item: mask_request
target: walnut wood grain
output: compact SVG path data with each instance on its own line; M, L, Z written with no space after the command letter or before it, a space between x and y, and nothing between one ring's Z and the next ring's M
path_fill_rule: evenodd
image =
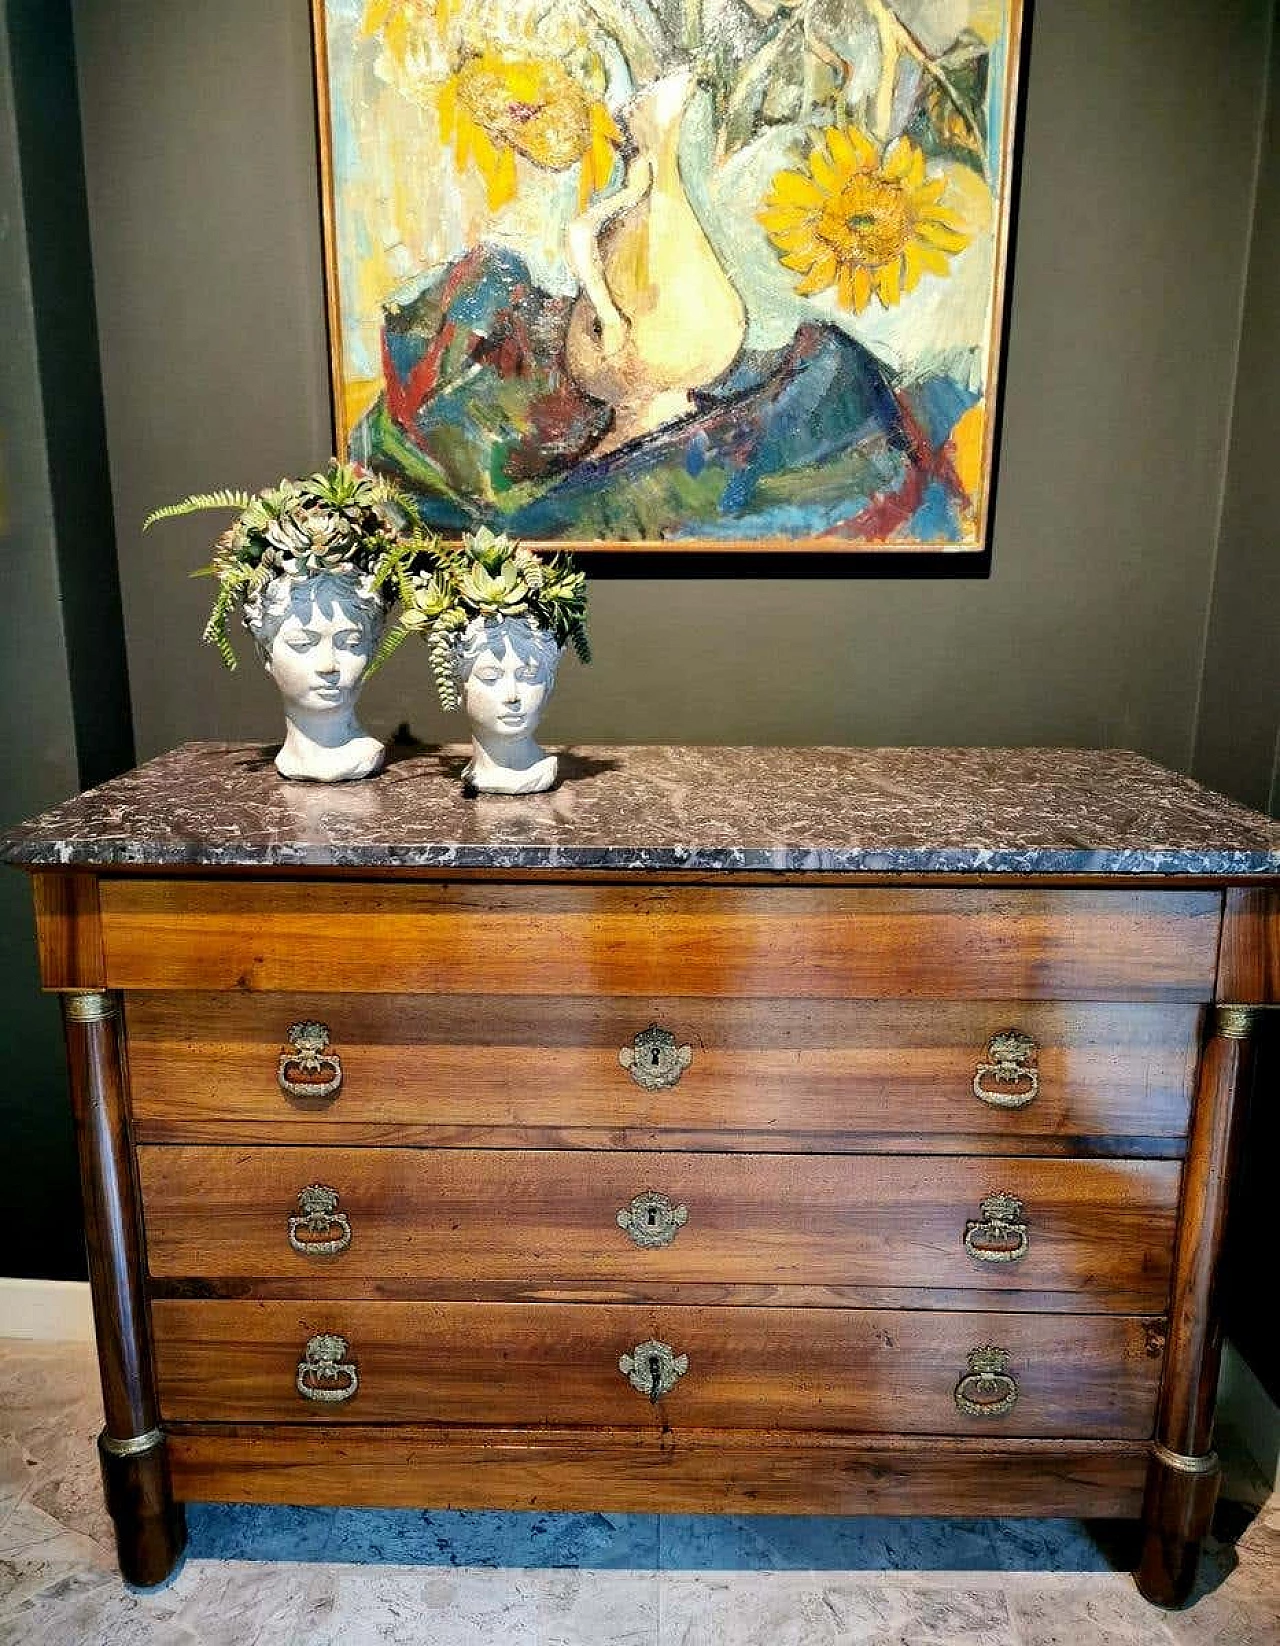
M700 1309L662 1306L154 1301L160 1399L166 1421L415 1422L640 1428L761 1427L891 1433L1141 1438L1150 1433L1160 1362L1148 1353L1147 1323L1134 1317L959 1314L769 1308ZM955 1406L954 1391L971 1350L991 1342L1006 1348L1022 1394L1012 1412L997 1418L968 1418ZM340 1333L359 1369L360 1391L342 1406L316 1406L296 1394L295 1372L307 1341L317 1333ZM689 1372L655 1406L618 1371L619 1356L652 1338L689 1357Z
M1161 1311L1166 1308L1179 1176L1177 1163L873 1157L769 1156L454 1150L142 1147L139 1153L151 1276L286 1277L305 1290L319 1278L354 1287L370 1279L422 1279L465 1299L476 1284L504 1283L520 1295L544 1290L571 1297L576 1283L613 1283L643 1294L653 1283L698 1282L732 1286L768 1285L782 1302L789 1286L946 1288L1078 1295L1078 1307L1119 1312ZM966 1224L979 1218L979 1202L999 1190L1023 1200L1030 1247L1013 1263L979 1262L963 1248ZM341 1254L303 1255L289 1244L287 1219L298 1214L297 1191L317 1181L337 1190L352 1242ZM666 1248L640 1248L617 1223L617 1213L651 1188L685 1209L688 1220Z
M1029 1002L732 1000L307 994L224 994L157 991L127 998L135 1128L147 1140L467 1143L548 1147L686 1147L728 1150L929 1147L983 1152L1145 1153L1159 1139L1181 1151L1198 1055L1200 1009L1189 1005ZM327 1023L345 1075L332 1102L293 1103L279 1088L276 1066L291 1022L311 1017ZM1040 1093L1022 1110L993 1108L973 1095L974 1074L993 1034L1018 1026L1039 1043ZM651 1094L638 1087L618 1061L618 1050L654 1021L693 1047L693 1061L675 1087Z
M169 1435L176 1490L193 1500L383 1507L590 1511L607 1502L611 1512L1135 1516L1140 1508L1148 1447L1143 1443L955 1440L933 1435L928 1443L890 1438L708 1432L646 1433L619 1431L440 1430L420 1427L178 1425Z
M885 998L1204 1000L1215 974L1220 898L1211 892L918 889L874 890L803 887L691 889L629 885L558 886L118 879L102 883L103 942L109 982L127 989L340 989L357 992L595 996L670 994L747 998Z
M105 966L102 947L97 876L87 871L35 872L31 877L41 981L45 989L101 989L105 984Z
M1226 889L1215 999L1225 1002L1267 1005L1280 1004L1280 893L1273 887L1233 887Z

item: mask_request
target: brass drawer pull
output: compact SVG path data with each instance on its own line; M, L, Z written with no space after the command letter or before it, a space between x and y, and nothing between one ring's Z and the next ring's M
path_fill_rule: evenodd
M352 1231L348 1217L338 1209L339 1193L326 1185L312 1184L300 1191L297 1198L302 1214L290 1216L288 1220L288 1236L291 1247L300 1253L310 1256L336 1255L346 1250L351 1245Z
M631 1351L621 1356L618 1363L620 1370L637 1391L648 1396L652 1403L671 1391L688 1369L688 1357L684 1355L676 1356L670 1346L657 1340L649 1340L635 1346Z
M1039 1090L1039 1075L1035 1063L1039 1049L1035 1040L1024 1033L1011 1029L994 1036L988 1044L988 1062L979 1062L973 1081L973 1094L989 1106L1008 1109L1021 1109L1033 1101ZM992 1090L993 1086L1010 1088L1006 1090Z
M1019 1393L1016 1381L1006 1370L1010 1356L1006 1350L988 1345L974 1350L968 1356L968 1373L961 1378L954 1391L955 1404L962 1413L972 1417L991 1418L1005 1415L1015 1407Z
M1029 1235L1023 1203L1015 1196L1002 1192L987 1197L980 1203L980 1218L966 1223L963 1243L967 1253L977 1261L989 1263L1012 1263L1021 1259L1029 1248Z
M658 1248L670 1246L688 1219L688 1211L684 1205L674 1205L666 1195L652 1191L647 1191L633 1199L629 1207L617 1211L616 1221L637 1246L644 1248Z
M635 1035L632 1045L620 1048L618 1060L638 1085L647 1090L659 1090L676 1085L692 1060L692 1046L678 1044L675 1035L655 1024Z
M337 1403L346 1401L357 1393L359 1380L356 1364L344 1358L348 1352L348 1341L339 1334L318 1334L306 1343L303 1360L298 1363L295 1382L297 1391L304 1399L321 1403Z
M318 1099L332 1097L340 1088L344 1077L338 1054L328 1052L330 1038L327 1024L315 1021L303 1021L292 1024L287 1035L291 1049L281 1053L278 1064L278 1081L282 1091L292 1097Z

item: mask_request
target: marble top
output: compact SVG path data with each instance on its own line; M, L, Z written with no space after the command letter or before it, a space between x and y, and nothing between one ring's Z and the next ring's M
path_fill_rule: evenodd
M460 784L464 750L432 747L398 751L376 779L329 785L282 780L272 766L273 745L189 743L0 836L0 859L29 866L268 868L276 866L898 873L1159 874L1236 877L1280 874L1280 826L1132 752L1066 749L864 748L576 747L561 751L559 783L550 793L525 797L465 796Z

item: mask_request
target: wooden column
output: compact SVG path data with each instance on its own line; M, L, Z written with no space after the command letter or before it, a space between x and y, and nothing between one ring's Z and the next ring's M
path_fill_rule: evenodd
M120 1000L116 994L94 990L62 995L70 1084L77 1137L96 1334L106 1422L98 1443L107 1505L115 1524L121 1573L131 1583L152 1586L171 1573L186 1543L183 1509L173 1498L154 1385L139 1202L128 1125L126 1075L120 1029Z
M1143 1546L1135 1576L1140 1592L1150 1601L1169 1608L1185 1604L1194 1583L1202 1539L1208 1531L1220 1480L1218 1461L1210 1446L1221 1349L1221 1318L1218 1293L1230 1185L1241 1138L1253 1033L1261 1008L1224 1003L1211 1008L1211 1030L1201 1060L1182 1190L1182 1216L1175 1262L1167 1353L1143 1515Z

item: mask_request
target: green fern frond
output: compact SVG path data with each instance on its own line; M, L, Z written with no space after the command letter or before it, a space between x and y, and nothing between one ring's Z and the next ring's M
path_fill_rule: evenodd
M387 629L365 671L364 677L366 681L382 667L408 637L411 631L402 623L398 622Z
M576 655L584 665L590 664L592 660L591 648L585 627L578 625L573 628L570 635L570 639Z
M203 494L191 494L180 502L158 508L148 515L141 526L144 531L156 522L208 509L227 508L243 510L253 501L253 494L242 490L224 490Z
M202 633L202 640L215 647L228 670L233 672L237 666L237 660L227 634L228 617L236 601L236 586L228 581L221 584L210 615Z

